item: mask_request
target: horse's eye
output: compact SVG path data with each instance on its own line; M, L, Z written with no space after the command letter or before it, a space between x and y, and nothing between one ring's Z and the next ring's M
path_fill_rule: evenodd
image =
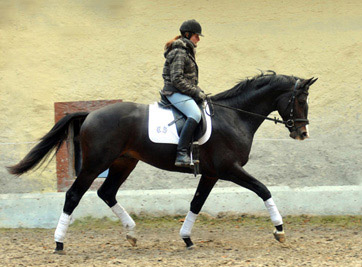
M306 101L298 101L298 103L300 107L304 107L306 105Z
M308 102L307 101L308 95L303 94L298 97L298 101L300 104Z

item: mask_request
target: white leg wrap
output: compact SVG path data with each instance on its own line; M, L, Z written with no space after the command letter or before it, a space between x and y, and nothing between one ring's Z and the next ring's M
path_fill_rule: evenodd
M127 212L120 204L116 203L113 207L111 207L112 210L117 217L121 220L123 227L127 229L128 230L133 230L135 226L136 225L134 221Z
M68 215L63 212L62 213L58 222L58 223L54 236L56 242L60 242L63 243L65 238L68 227L71 221L71 215Z
M191 236L191 232L194 224L198 215L193 213L194 212L189 211L182 226L180 230L180 236L183 238L187 238Z
M272 198L269 199L265 201L264 202L264 203L270 215L272 221L275 227L276 226L283 224L282 218Z

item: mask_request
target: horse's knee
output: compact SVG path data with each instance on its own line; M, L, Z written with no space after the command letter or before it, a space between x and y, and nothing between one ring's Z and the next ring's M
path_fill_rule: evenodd
M264 201L269 200L267 199L271 198L271 194L267 187L263 184L259 182L258 182L255 187L255 191L254 192Z
M105 194L101 189L100 187L97 191L97 193L98 197L102 199L104 202L106 198Z
M104 191L106 190L102 190L102 187L98 189L97 192L98 197L102 199L109 207L113 207L117 202L114 194L110 194L106 192Z
M266 188L264 188L266 189L262 191L260 195L260 196L263 200L264 201L265 201L271 198L271 194L269 190Z
M198 214L201 211L203 203L203 202L195 200L193 200L190 205L190 212L191 210L194 214Z

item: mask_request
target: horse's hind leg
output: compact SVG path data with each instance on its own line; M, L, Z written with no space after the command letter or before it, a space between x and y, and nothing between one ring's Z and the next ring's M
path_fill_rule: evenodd
M197 216L201 210L209 194L216 183L218 179L216 178L207 177L204 175L202 175L200 180L196 191L190 206L190 210L188 213L180 230L180 235L186 244L186 246L189 250L195 246L191 240L191 234L192 228L196 220Z
M75 208L76 208L85 192L87 191L97 176L101 172L94 170L82 169L80 173L66 194L66 198L62 214L61 215L54 235L56 246L55 252L59 254L63 254L63 244L69 224L71 223L71 216Z
M123 226L127 231L126 237L132 246L136 246L137 239L135 237L133 232L135 225L134 221L123 207L117 202L116 197L117 192L119 188L127 178L136 166L139 160L123 157L116 160L110 167L108 176L102 185L97 192L99 197L111 208L114 213L121 221Z

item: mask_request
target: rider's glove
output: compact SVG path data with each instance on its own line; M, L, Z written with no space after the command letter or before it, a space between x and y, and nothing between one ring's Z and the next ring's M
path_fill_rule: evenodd
M195 98L196 102L203 102L206 98L207 97L205 93L204 93L198 86L197 91Z

